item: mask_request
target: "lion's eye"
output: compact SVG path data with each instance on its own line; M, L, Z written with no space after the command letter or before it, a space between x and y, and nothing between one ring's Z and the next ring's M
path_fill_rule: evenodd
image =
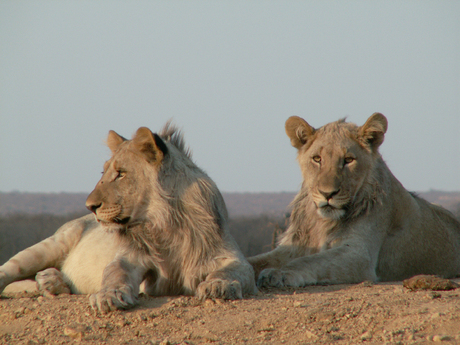
M321 162L321 157L319 156L313 156L313 158L312 158L314 162L319 163Z
M347 164L349 164L353 162L355 159L352 157L347 157L344 159L344 163Z
M118 174L117 175L115 179L115 180L119 180L125 177L126 176L126 172L124 171L117 171Z

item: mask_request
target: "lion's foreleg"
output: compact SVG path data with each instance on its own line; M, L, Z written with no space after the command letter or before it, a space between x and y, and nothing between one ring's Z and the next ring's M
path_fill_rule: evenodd
M334 284L343 283L356 283L368 280L374 281L377 279L375 271L376 259L372 257L368 249L363 246L354 246L346 244L341 246L315 254L298 258L291 261L280 268L271 268L263 270L259 275L257 283L259 287L281 287L285 286L298 287L320 283Z
M65 225L52 236L20 252L14 256L8 261L0 267L0 293L9 284L12 282L34 277L36 273L50 267L54 267L60 269L63 262L66 256L79 240L84 229L83 223L78 220Z
M294 259L300 257L305 254L305 250L302 250L302 248L297 248L289 246L280 245L272 251L248 258L248 262L253 266L256 281L261 271L268 268L280 268L282 267Z
M138 302L138 297L140 286L147 269L141 265L130 262L124 257L117 257L104 269L102 283L102 289L98 292L90 296L90 303L93 309L99 310L104 313L110 311L118 309L127 309L135 306Z
M234 300L243 298L243 294L253 294L257 292L257 288L255 286L255 281L252 267L243 259L239 260L235 260L208 275L205 280L198 285L196 295L201 300L208 298L218 298Z

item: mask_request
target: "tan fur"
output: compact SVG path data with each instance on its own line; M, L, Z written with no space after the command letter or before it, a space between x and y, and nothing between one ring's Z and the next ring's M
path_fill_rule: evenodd
M342 119L316 130L300 117L290 117L286 123L286 131L291 140L292 145L298 149L298 158L303 178L302 188L292 203L290 225L277 247L272 251L248 259L255 269L259 286L291 286L296 287L320 283L356 283L367 280L376 281L400 280L419 274L435 274L448 278L460 274L460 222L446 210L431 204L407 191L391 173L378 151L387 129L387 120L382 114L374 113L361 128Z
M73 293L92 294L89 301L93 307L105 312L117 308L127 308L136 304L141 282L145 292L151 295L171 295L182 294L195 295L200 298L215 298L234 299L256 292L252 267L247 263L227 229L227 212L222 196L213 181L193 163L180 133L168 123L158 136L146 128L140 128L131 140L126 140L111 130L107 143L113 154L110 160L105 163L103 176L87 199L87 207L95 213L63 225L53 236L17 254L0 268L0 292L11 282L35 277L41 290L50 293L66 292L67 285Z

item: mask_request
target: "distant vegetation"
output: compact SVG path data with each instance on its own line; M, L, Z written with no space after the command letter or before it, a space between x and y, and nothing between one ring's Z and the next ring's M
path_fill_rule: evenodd
M0 265L16 253L52 235L63 223L88 213L84 208L86 194L61 193L57 194L6 193L0 193ZM279 236L286 227L285 213L295 193L223 193L230 215L229 228L245 256L251 256L268 251L273 248ZM445 192L431 191L418 194L430 201L441 205L449 209L460 219L460 192Z
M264 215L260 216L230 218L229 227L230 232L237 242L241 250L246 257L252 256L269 251L274 248L277 241L277 237L286 229L286 221L281 217L271 217Z
M82 213L86 212L85 203L87 193L22 193L18 192L6 193L0 193L0 216L10 215L18 213L31 214L48 214L63 215L73 213ZM230 217L251 216L259 216L263 214L276 217L282 217L287 210L296 193L292 192L270 193L226 193L222 193L225 200L229 213ZM439 204L453 212L456 212L460 203L460 192L446 192L431 190L432 191L417 193L422 197L433 203Z
M72 213L81 213L86 212L85 203L88 193L24 193L18 192L4 193L0 192L0 216L19 213L28 214L51 214L62 215ZM282 192L284 193L222 193L226 203L230 216L252 216L264 214L272 216L282 216L295 195L295 193Z
M64 215L74 213L82 213L86 212L85 203L88 193L28 193L12 192L10 193L0 193L0 215L23 214L47 214Z
M68 221L77 218L83 214L54 215L46 214L39 215L21 214L0 217L0 264L2 264L16 253L34 244L51 235L63 224Z
M84 214L55 215L45 214L39 215L17 214L13 215L0 217L0 265L4 263L16 253L50 236L62 225L68 221L82 216ZM280 217L278 218L270 216L255 216L251 217L238 217L230 219L229 224L229 229L239 245L242 251L247 257L268 251L273 247L273 235L275 230L284 229L284 220Z

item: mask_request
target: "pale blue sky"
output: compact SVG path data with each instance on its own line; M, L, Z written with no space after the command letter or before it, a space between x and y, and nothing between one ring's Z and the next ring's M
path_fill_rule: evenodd
M301 180L296 154L284 132L284 122L291 114L303 117L316 128L347 115L349 121L361 124L375 111L383 112L389 120L389 129L381 151L396 177L410 190L460 190L460 1L105 1L0 1L0 191L90 192L96 183L109 152L104 143L110 128L129 138L140 125L156 131L171 117L182 128L195 160L215 181L222 191L298 191Z

